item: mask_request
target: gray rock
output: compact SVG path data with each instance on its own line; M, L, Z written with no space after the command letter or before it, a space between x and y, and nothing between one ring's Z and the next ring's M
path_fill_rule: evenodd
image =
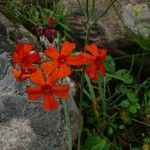
M15 24L13 23L9 20L0 12L0 50L3 50L8 52L12 52L14 45L19 42L31 42L31 40L33 44L36 45L36 46L39 50L41 47L38 42L35 36L25 28L21 25L17 23Z
M13 48L14 48L15 42L24 41L24 39L35 44L37 43L34 41L35 37L28 34L28 31L24 32L17 27L1 14L0 15L0 50L0 67L0 149L5 150L50 150L66 150L67 144L67 138L66 133L67 135L63 110L60 101L60 106L58 110L53 110L49 112L45 112L42 108L42 99L32 103L28 100L25 90L26 86L31 85L30 81L18 82L12 77L11 73L12 69L11 56ZM74 83L70 79L63 82L69 82L70 86L71 86L70 97L68 101L68 110L70 114L71 119L73 140L75 140L77 136L78 119L78 110L76 106L73 98L75 93L74 88ZM9 35L11 35L9 31L14 31L10 32L18 38L14 38Z
M9 123L6 123L0 124L0 137L1 137L0 141L0 145L2 150L28 150L29 148L30 143L32 143L35 139L36 138L35 134L33 130L30 126L29 124L29 120L25 119L17 119L13 118Z
M127 33L128 32L127 28L128 28L135 33L137 33L137 30L142 33L146 35L150 34L150 30L144 28L144 24L145 25L149 23L150 25L150 1L146 0L119 0L121 1L116 1L114 4L105 15L96 22L91 30L90 39L95 42L101 45L103 44L108 45L113 49L122 49L124 45L128 44L128 40ZM70 14L69 23L72 29L73 30L74 30L76 35L73 36L78 37L81 39L85 39L86 21L85 17L82 16L81 10L76 0L63 0L63 2L64 6L69 13ZM109 0L97 0L96 3L95 13L97 17L98 16L103 13L106 8L107 8L111 1ZM133 10L133 6L137 5L135 4L139 4L141 8L141 11L138 16L139 24L135 23L136 19L135 14ZM86 3L85 5L86 0L80 0L82 8L85 10L85 9ZM91 3L92 1L89 1L89 9L90 11Z

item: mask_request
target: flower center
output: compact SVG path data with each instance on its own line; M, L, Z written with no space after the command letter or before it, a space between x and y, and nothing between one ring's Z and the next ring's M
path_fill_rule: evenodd
M47 85L44 85L43 88L42 88L44 93L46 94L47 93L51 93L52 89L51 90L51 86Z
M61 63L65 63L66 59L66 56L61 55L58 59L58 62Z
M28 64L29 63L28 58L23 58L22 61L23 64Z
M96 57L95 61L96 65L100 66L98 65L102 64L102 61L100 57Z

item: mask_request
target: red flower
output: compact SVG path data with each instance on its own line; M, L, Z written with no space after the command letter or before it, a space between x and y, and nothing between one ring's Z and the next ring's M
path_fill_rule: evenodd
M53 17L49 16L48 19L48 28L54 29L55 27L55 21Z
M46 55L53 59L51 62L45 62L41 64L43 65L41 65L43 69L46 74L50 74L52 72L56 69L58 69L58 73L60 77L66 76L71 74L71 70L70 65L79 66L81 65L81 56L77 55L79 56L70 56L70 54L75 47L75 44L73 43L71 43L67 41L63 43L61 48L60 52L52 46L49 47L45 52Z
M59 86L55 85L56 80L57 82L58 76L55 74L51 74L46 80L44 77L41 71L39 70L38 70L32 74L30 74L30 78L37 86L32 87L28 87L26 90L27 93L29 98L31 101L35 101L38 98L42 96L44 97L44 100L43 107L45 111L48 111L52 109L57 109L58 107L58 102L56 102L54 95L55 95L61 98L66 99L68 98L69 92L69 86L67 85L63 85Z
M90 45L86 45L86 47L85 47L88 52L92 54L82 53L81 52L82 58L82 60L81 58L83 64L90 64L85 71L85 72L90 78L94 80L98 80L98 71L100 71L102 75L105 75L106 70L104 65L103 62L106 58L107 50L98 48L96 44L92 44Z
M54 38L58 37L57 36L57 32L55 28L55 20L51 17L49 15L48 20L48 27L43 29L42 27L38 27L36 28L36 32L40 35L44 36L48 39L50 43L53 42Z
M33 63L36 63L40 61L41 59L39 54L40 53L36 51L32 51L33 47L32 48L32 44L26 43L21 43L16 45L16 48L13 54L13 59L14 65L15 67L19 65L19 68L13 70L13 74L14 76L17 80L21 80L25 79L27 76L24 74L29 74L35 72L37 70L35 66L34 67ZM25 77L21 77L25 75L26 77L24 78Z

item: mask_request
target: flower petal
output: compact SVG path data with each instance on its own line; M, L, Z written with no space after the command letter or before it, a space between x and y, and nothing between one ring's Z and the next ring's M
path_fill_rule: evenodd
M87 50L88 51L94 56L99 56L99 52L98 48L96 44L92 44L90 45L86 45L86 47L85 47Z
M51 86L53 86L57 80L61 78L58 74L58 69L55 69L48 77L46 81L46 85L47 84Z
M29 74L26 74L22 73L22 71L21 70L13 69L12 74L15 78L16 80L20 81L27 80L25 79L29 78Z
M35 52L28 56L28 58L29 62L34 63L39 62L41 59L38 51L35 51Z
M104 60L106 59L107 50L105 49L100 49L99 51L101 59Z
M80 55L76 55L78 56L68 56L66 62L66 63L70 65L79 66L83 64L81 60L82 60L82 56Z
M52 89L53 93L57 96L64 99L67 99L69 95L69 89L70 89L68 85L62 85L60 86L53 86Z
M28 56L30 51L31 51L33 47L31 43L20 43L16 45L16 47L15 51L23 58L23 57L27 57Z
M44 62L41 64L42 70L43 68L44 73L49 75L50 74L58 67L58 62L54 60L55 61L49 62Z
M61 64L58 71L58 76L61 77L67 76L71 74L71 70L69 66L65 64Z
M38 70L34 72L35 73L30 74L30 79L36 84L41 87L42 86L45 84L45 80L41 71L42 70Z
M46 49L44 53L48 56L56 59L59 57L59 53L57 49L56 49L52 46L50 46L47 50Z
M94 80L98 80L98 69L96 65L92 65L88 67L85 71L85 72L90 78Z
M57 101L55 99L53 95L49 94L45 95L44 96L44 100L43 107L45 111L50 111L52 109L57 109L59 105Z
M66 41L62 44L61 53L61 54L66 56L70 54L76 46L75 43L71 43L71 42Z
M16 64L17 63L21 63L22 58L20 56L18 53L14 52L12 58L13 62Z
M86 53L82 53L81 51L80 56L81 54L81 58L80 62L83 64L90 64L94 63L95 58L92 56Z
M102 75L105 76L106 72L106 69L104 64L101 64L99 67L99 69Z
M25 92L26 91L27 92L29 100L35 100L41 96L42 94L41 88L36 86L37 87L30 87L26 88Z

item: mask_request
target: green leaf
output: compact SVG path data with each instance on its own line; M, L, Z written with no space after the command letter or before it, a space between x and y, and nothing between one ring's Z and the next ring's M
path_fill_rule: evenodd
M115 88L115 92L118 93L123 93L121 94L126 95L127 91L127 87L124 85L122 84L120 85Z
M137 113L137 107L134 105L132 105L129 107L129 111L134 114Z
M106 140L102 139L98 142L100 143L96 145L91 148L91 150L109 150L109 146Z
M85 143L81 148L81 150L109 150L109 144L106 139L103 139L96 135L92 135L88 137Z
M106 60L104 62L107 72L115 72L115 62L113 58L109 55L106 57Z
M127 92L127 96L129 99L131 103L135 103L139 100L136 98L135 92L133 90L129 89Z
M123 81L124 83L131 84L133 81L133 77L131 76L129 71L124 69L120 70L119 70L114 73L110 74L111 73L106 73L106 76L110 77Z
M123 130L125 127L125 125L123 124L119 126L119 129Z
M85 76L84 76L87 82L87 83L89 90L91 96L89 97L93 98L90 100L95 100L96 98L95 97L95 93L93 87L89 78L86 74Z
M127 101L129 100L123 100L119 105L124 108L128 108L130 105L131 104Z
M138 35L137 35L134 37L133 41L139 45L143 50L150 50L150 36L146 37L144 35L140 34Z

